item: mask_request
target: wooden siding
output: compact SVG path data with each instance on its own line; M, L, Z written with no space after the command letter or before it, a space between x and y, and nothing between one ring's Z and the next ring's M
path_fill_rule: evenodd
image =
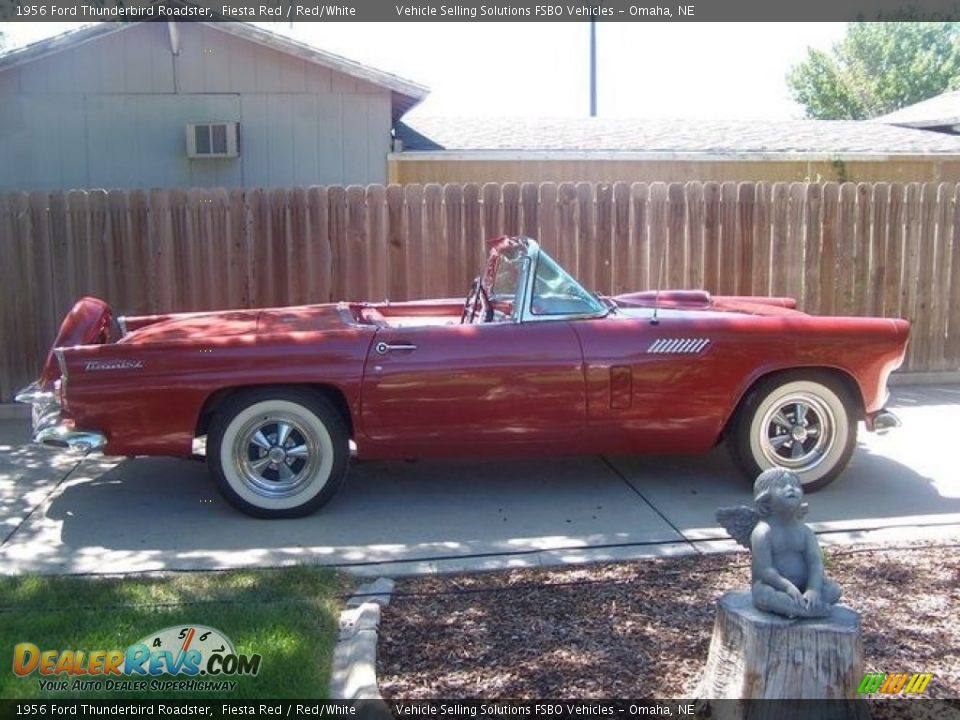
M0 190L42 190L104 187L125 189L180 186L276 186L386 182L386 156L390 148L391 91L201 24L179 23L181 53L171 54L166 23L142 23L0 73ZM192 160L186 157L185 124L210 121L240 122L240 158Z
M701 181L837 182L960 182L960 158L939 159L934 156L927 158L862 160L819 162L768 159L753 161L716 159L621 160L565 159L535 160L511 159L498 160L442 159L405 159L402 153L389 155L389 182L401 184L417 183L528 182L685 182L693 177Z
M368 299L460 296L482 263L486 239L504 233L533 235L588 287L609 293L656 287L662 257L664 285L704 288L719 294L792 295L808 312L905 317L915 323L906 368L917 372L960 369L960 184L690 183L579 183L306 187L275 189L111 191L0 194L0 375L0 400L9 401L14 391L34 378L62 317L79 296L94 295L108 299L118 315Z

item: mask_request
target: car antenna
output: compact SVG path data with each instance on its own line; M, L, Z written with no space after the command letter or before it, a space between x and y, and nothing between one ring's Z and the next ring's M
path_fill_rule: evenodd
M660 324L660 321L658 317L659 303L659 297L663 276L666 252L666 248L664 247L661 252L657 277L657 284L655 294L653 314L650 320L650 324L656 326Z

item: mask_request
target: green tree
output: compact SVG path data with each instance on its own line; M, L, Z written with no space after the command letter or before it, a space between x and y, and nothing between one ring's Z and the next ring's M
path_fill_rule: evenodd
M849 24L844 38L829 53L809 48L807 58L788 72L787 82L795 100L805 108L807 117L821 119L865 119L885 114L960 86L960 23L895 22L873 23L858 22Z

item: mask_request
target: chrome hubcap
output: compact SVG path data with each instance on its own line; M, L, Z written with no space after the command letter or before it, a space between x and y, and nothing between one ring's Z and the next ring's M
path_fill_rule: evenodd
M248 488L263 496L274 498L287 497L300 492L316 473L321 463L322 456L319 439L312 434L307 423L294 414L278 412L256 417L244 425L237 434L233 449L233 456L236 467Z
M836 440L836 422L831 408L817 396L807 393L796 393L782 399L764 415L761 425L761 448L765 457L771 464L798 471L810 470L818 465L832 448Z

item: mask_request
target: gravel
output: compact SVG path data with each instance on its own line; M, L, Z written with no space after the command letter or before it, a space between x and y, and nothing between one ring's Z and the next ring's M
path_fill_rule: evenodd
M378 649L378 678L385 699L554 698L656 698L689 697L704 669L717 599L724 592L749 585L749 555L740 553L683 557L555 569L522 569L491 573L412 578L398 582L392 604L384 610ZM914 544L894 547L847 547L826 551L826 572L843 586L845 603L862 614L866 670L872 672L931 672L935 676L924 697L960 698L960 561L956 545Z

